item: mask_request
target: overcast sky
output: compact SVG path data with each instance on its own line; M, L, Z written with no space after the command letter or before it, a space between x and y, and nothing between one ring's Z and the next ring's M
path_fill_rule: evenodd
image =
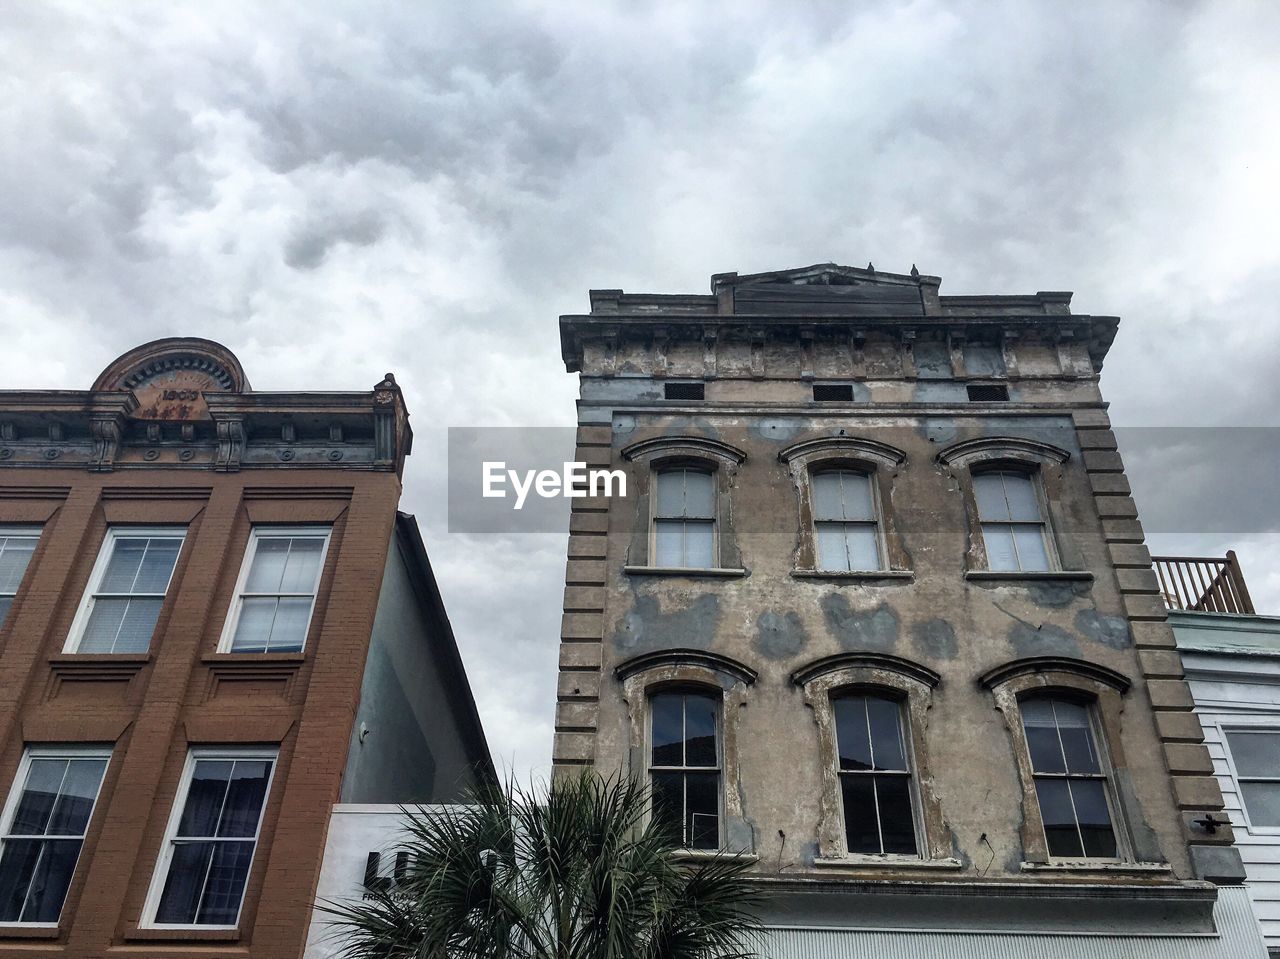
M497 761L521 773L548 768L564 546L563 536L471 537L446 533L442 426L571 424L577 385L558 359L557 315L586 311L589 287L705 293L712 272L758 272L828 261L942 275L944 294L1074 289L1076 310L1123 317L1102 381L1117 425L1278 425L1280 421L1280 224L1279 3L1257 2L647 4L556 3L9 3L0 10L0 388L85 388L114 356L164 334L210 336L236 351L256 389L369 389L389 369L404 387L418 437L402 506L420 517ZM1272 469L1253 470L1237 497L1255 504L1240 527L1153 537L1153 551L1239 552L1257 605L1280 613L1274 484ZM1129 459L1140 508L1154 509L1171 488L1211 491L1227 475L1214 457L1196 466L1191 488L1165 457Z

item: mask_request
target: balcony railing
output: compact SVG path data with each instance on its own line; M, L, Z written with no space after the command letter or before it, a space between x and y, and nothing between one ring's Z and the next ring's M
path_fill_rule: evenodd
M1229 550L1224 558L1186 557L1153 557L1152 562L1161 587L1165 604L1168 609L1223 613L1251 614L1255 612L1235 552Z

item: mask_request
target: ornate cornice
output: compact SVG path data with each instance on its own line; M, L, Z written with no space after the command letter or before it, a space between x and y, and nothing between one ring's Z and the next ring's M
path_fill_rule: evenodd
M750 685L756 681L758 675L755 670L727 656L697 649L677 648L641 654L625 661L615 668L615 676L620 680L649 669L667 666L699 666Z
M659 456L705 458L711 458L735 465L741 464L746 458L746 453L726 443L701 437L691 436L662 436L639 441L624 448L621 452L622 456L629 461L641 460Z
M1123 674L1104 666L1073 658L1044 656L1019 659L1002 665L990 670L979 677L979 683L986 688L991 689L1019 677L1054 672L1067 673L1105 684L1124 694L1130 687L1131 683Z
M1021 460L1031 460L1049 465L1065 463L1071 456L1069 451L1045 442L1025 438L1004 436L965 440L949 446L937 454L937 461L946 466L968 466L972 463L1002 459Z
M793 672L791 679L796 685L804 686L825 675L845 669L860 668L888 671L922 682L931 688L936 687L941 679L940 675L927 667L904 658L888 654L869 652L848 652L825 657Z

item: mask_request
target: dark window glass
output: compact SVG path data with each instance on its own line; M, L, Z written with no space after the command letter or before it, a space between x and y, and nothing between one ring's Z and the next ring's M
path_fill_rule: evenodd
M853 402L853 387L849 384L814 384L813 389L813 400L819 402Z
M664 398L670 400L704 400L705 386L703 382L678 381L664 383Z
M719 699L708 695L684 692L664 692L650 698L651 780L654 824L668 832L674 842L687 848L714 849L720 845L720 783L718 735Z
M833 701L847 849L850 854L917 854L913 791L901 720L901 704L895 700L867 694L841 696Z
M1105 778L1094 738L1089 707L1083 704L1053 697L1035 697L1021 702L1022 719L1032 762L1036 793L1043 821L1049 855L1060 858L1114 858L1118 856L1118 847L1108 805Z
M1001 385L973 384L967 386L967 395L969 400L977 402L1007 401L1009 397L1007 386Z

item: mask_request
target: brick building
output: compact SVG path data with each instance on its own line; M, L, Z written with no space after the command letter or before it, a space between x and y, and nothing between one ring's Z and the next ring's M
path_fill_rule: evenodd
M715 275L708 295L658 295L592 290L590 314L560 317L563 361L580 378L577 461L627 471L628 496L572 500L553 759L557 770L625 771L653 784L655 809L693 859L716 850L743 857L769 894L767 956L1104 956L1257 957L1265 955L1222 804L1097 380L1119 321L1071 312L1069 292L1013 296L941 296L938 277L826 265L750 276Z
M423 803L455 800L493 770L471 695L415 521L396 509L412 437L401 392L390 375L368 392L253 392L236 357L218 343L166 338L121 355L87 391L0 391L0 790L0 955L300 957L305 942L332 808L339 802Z

